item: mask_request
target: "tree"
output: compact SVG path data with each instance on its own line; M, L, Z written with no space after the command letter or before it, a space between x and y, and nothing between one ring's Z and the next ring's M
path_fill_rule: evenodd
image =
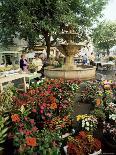
M108 55L109 55L109 49L113 47L115 44L116 46L116 21L114 22L103 22L98 25L97 28L96 27L93 33L93 40L95 47L102 50L106 50Z
M33 45L39 38L39 34L43 35L46 43L48 56L49 58L50 51L50 47L53 42L57 39L59 31L63 28L63 26L70 23L71 24L79 28L77 29L81 34L80 38L84 33L85 27L91 26L100 14L102 10L107 2L107 0L88 0L90 1L84 0L1 0L0 11L1 36L1 41L3 41L10 38L15 37L25 38L29 43L29 45L33 46ZM53 36L54 40L54 41L50 40L51 36Z

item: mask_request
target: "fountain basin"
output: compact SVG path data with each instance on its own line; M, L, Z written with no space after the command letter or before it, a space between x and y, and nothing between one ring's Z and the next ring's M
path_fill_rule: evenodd
M69 79L73 79L88 80L95 79L96 71L96 67L90 67L92 66L85 67L85 66L83 67L79 67L72 69L70 69L66 70L68 69L58 68L51 68L49 67L44 69L44 73L46 77L51 78L58 78Z

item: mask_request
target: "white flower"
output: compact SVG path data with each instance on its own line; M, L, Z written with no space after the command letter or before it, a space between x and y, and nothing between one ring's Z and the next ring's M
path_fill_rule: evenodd
M109 114L109 119L116 120L116 114L111 114L110 116Z
M86 125L89 126L89 122L86 122Z
M85 127L86 130L89 131L89 127Z

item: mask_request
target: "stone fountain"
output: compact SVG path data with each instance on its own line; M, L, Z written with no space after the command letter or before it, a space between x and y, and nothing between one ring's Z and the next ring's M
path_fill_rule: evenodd
M59 47L58 45L58 48L63 55L65 55L66 60L64 65L60 68L51 68L49 67L45 68L44 73L46 77L51 78L58 78L71 79L75 79L86 80L95 79L96 68L91 66L86 66L84 65L78 66L74 64L74 55L78 53L79 53L80 50L83 45L84 47L84 44L82 43L75 43L75 38L77 37L78 33L76 33L73 31L69 31L67 32L62 32L61 35L64 40L64 43L61 43Z

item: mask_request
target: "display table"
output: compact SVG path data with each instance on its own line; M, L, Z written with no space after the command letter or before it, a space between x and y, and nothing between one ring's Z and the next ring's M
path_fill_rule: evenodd
M28 74L25 74L26 82L30 83L28 84L30 85L31 80L36 79L34 78L38 78L42 75L39 73L32 73Z
M113 70L114 65L115 67L115 63L111 61L103 63L101 63L102 68L103 67L106 67L107 71L108 70L112 69Z
M23 84L24 88L25 93L27 88L26 87L26 83L28 82L30 86L30 82L31 80L41 76L41 74L39 73L29 73L25 74L27 73L21 73L23 74L16 73L18 74L10 74L5 77L0 77L0 90L2 93L3 89L3 84L6 83L11 82L15 80L22 79L23 77L23 82L24 86Z
M6 83L11 82L18 79L22 79L23 77L24 86L24 90L26 93L26 83L25 74L21 74L17 73L17 74L8 75L7 77L0 77L0 89L1 93L3 90L3 84Z

